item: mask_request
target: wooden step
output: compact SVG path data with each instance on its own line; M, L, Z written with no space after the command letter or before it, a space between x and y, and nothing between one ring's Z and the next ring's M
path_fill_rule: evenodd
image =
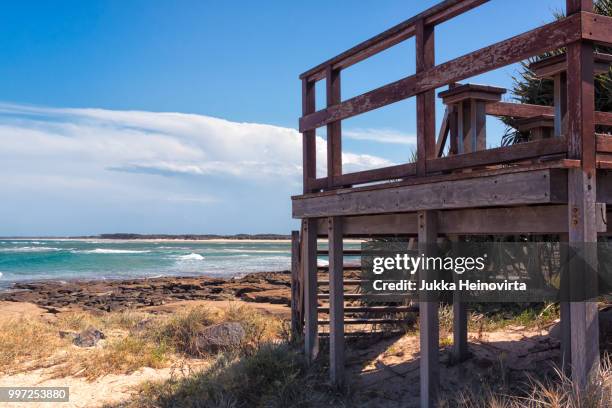
M369 282L371 280L355 279L346 279L343 281L344 285L358 285ZM329 285L329 280L319 280L316 282L320 285Z
M404 306L344 306L344 313L399 313L418 312L420 308L416 305ZM329 307L318 307L318 312L323 313L329 313L330 309Z
M342 251L344 256L356 256L361 255L362 252L361 249L345 249ZM316 251L318 255L329 255L329 250L327 249L320 249Z
M367 297L370 298L376 298L378 297L383 298L387 298L391 295L376 293L378 294L356 293L345 293L344 296L345 299L359 299ZM316 295L318 299L328 299L329 297L329 293L320 293Z
M407 321L398 319L397 318L393 319L388 319L366 318L356 318L352 319L344 319L344 325L369 324L398 324L407 323ZM331 321L327 320L318 320L318 325L329 325Z

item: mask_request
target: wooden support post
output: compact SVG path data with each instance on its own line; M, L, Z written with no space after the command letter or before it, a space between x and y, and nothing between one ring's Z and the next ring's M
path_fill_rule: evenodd
M467 311L467 307L465 303L458 300L458 296L456 292L453 295L453 363L459 363L466 360L469 356L468 342Z
M427 171L426 166L427 160L434 158L436 153L435 126L435 90L431 90L417 94L417 174L424 175ZM434 26L427 26L422 19L416 22L416 73L420 72L435 66L435 59Z
M304 340L306 361L311 364L317 356L319 349L318 336L317 293L317 220L313 218L308 218L305 223L303 242L303 257L302 261L304 276L304 313L305 327Z
M420 359L420 406L423 408L434 407L437 402L437 398L439 386L439 330L438 307L439 305L437 301L419 301ZM418 211L418 230L419 252L431 255L431 250L437 241L437 213L434 211ZM424 275L420 275L420 280L425 279Z
M486 106L484 101L472 99L470 102L470 122L471 124L470 133L464 136L465 137L464 142L466 146L465 152L472 152L484 150L486 149Z
M596 265L597 254L584 245L594 245L597 241L596 216L596 143L594 131L594 113L593 44L587 41L578 41L567 46L567 84L568 100L567 107L568 129L568 158L582 160L582 168L568 169L568 200L569 222L568 238L570 247L580 254L589 264ZM584 388L593 370L599 365L599 334L597 305L593 302L570 302L571 326L571 362L572 378L579 387ZM593 0L567 0L567 16L582 11L592 11ZM571 291L575 281L586 285L590 277L581 275L579 280L572 274L581 272L570 269L569 274L572 282Z
M561 359L560 364L561 368L566 375L571 375L571 323L570 302L565 301L561 301L560 304L561 354ZM569 255L567 246L569 239L568 234L560 234L561 255L562 263L567 264ZM568 277L563 271L561 287L564 289L570 287L567 281ZM563 295L568 296L568 292Z
M467 307L465 303L460 301L460 296L456 290L453 294L453 356L452 361L455 363L459 363L467 359L469 355L468 344L467 312ZM459 237L456 235L449 235L448 237L451 242L455 243L459 242Z
M291 236L291 336L294 341L302 337L303 326L302 317L300 312L301 292L300 281L299 277L300 271L300 236L299 231L292 231Z
M334 177L342 176L342 158L341 135L341 120L332 122L327 125L327 166L328 188L334 187ZM332 69L330 65L326 72L326 91L327 107L332 106L341 102L341 92L340 71Z
M316 130L311 130L303 131L303 192L306 193L312 192L312 183L316 178ZM315 112L316 108L315 101L315 83L304 79L302 82L302 116Z
M329 255L329 289L330 297L329 301L330 305L330 377L332 384L339 386L344 385L344 367L345 361L344 344L344 299L343 276L343 250L342 217L331 217L328 219Z
M561 360L560 364L561 368L566 375L571 375L571 323L570 302L560 302L560 307L561 343Z

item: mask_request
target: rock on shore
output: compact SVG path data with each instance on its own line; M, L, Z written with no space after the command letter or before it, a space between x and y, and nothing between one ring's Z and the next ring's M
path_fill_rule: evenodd
M93 311L120 311L126 309L161 305L165 303L183 300L229 300L238 298L247 301L290 305L290 272L283 272L266 272L249 274L241 278L226 279L205 277L166 277L122 280L74 281L39 281L14 284L11 291L0 293L0 300L34 303L52 313L69 308L77 308Z

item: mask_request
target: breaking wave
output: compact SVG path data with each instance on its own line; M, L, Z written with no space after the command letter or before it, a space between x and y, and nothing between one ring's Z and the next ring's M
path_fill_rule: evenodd
M178 259L183 260L202 260L205 258L201 255L196 253L191 253L187 255L182 255L178 257Z
M147 250L139 250L109 249L98 248L91 250L81 251L79 251L83 253L98 254L126 254L147 253L151 251Z

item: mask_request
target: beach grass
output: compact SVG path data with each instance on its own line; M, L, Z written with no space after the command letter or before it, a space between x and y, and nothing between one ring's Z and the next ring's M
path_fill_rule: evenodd
M69 347L70 343L66 340L59 337L57 331L53 326L38 319L26 318L17 318L0 321L0 373L12 373L21 370L34 369L40 367L42 361L49 358L62 348Z
M5 374L27 371L42 367L48 367L50 377L80 376L91 380L109 374L129 374L143 367L163 368L182 358L213 359L220 350L209 350L197 346L198 335L208 326L225 322L237 322L244 330L244 337L240 343L225 351L240 353L257 348L264 342L272 342L282 334L282 321L271 315L265 315L245 305L233 305L226 309L212 307L196 306L168 314L155 314L132 311L101 313L93 313L80 311L62 313L56 319L46 322L36 317L27 317L2 321L0 325L0 371ZM60 333L76 333L89 328L95 328L103 332L106 338L95 347L83 348L73 345L70 336L61 337Z
M320 365L306 366L302 354L287 342L263 343L257 348L243 353L229 352L219 355L213 364L207 368L191 376L171 379L159 382L150 382L143 384L137 397L133 399L114 406L127 408L144 407L156 408L167 407L212 407L285 407L346 406L350 398L348 392L341 392L328 384L326 373Z

